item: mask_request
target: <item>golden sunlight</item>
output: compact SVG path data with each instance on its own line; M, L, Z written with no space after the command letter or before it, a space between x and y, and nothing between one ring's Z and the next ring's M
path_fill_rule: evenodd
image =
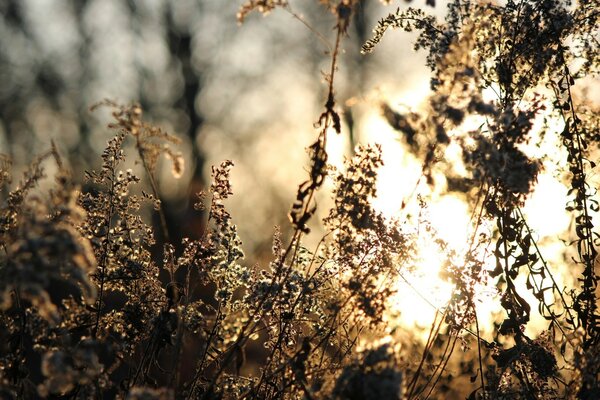
M383 151L382 157L384 162L378 173L377 197L373 202L374 207L388 218L400 218L408 229L420 230L420 219L419 195L426 199L427 208L425 217L438 238L446 242L448 251L453 251L460 259L467 251L474 232L472 211L461 196L446 193L444 176L434 176L436 184L432 187L421 178L421 161L407 151L395 132L376 109L366 115L361 131L366 133L366 141L381 144ZM412 270L403 270L397 283L397 292L390 300L391 312L397 320L396 324L421 330L421 338L426 341L426 335L438 312L443 312L452 296L453 284L443 278L443 267L448 257L432 241L422 240L417 257L417 263ZM538 239L544 253L550 255L551 261L560 259L562 255L559 236L567 230L570 219L564 210L567 189L551 169L541 173L534 191L530 195L523 208L523 213L533 233ZM495 287L491 281L477 288L476 308L482 336L492 331L494 322L502 312ZM531 320L527 327L528 332L539 332L546 329L547 323L536 310L532 310ZM457 172L463 169L459 154L450 146L446 153L447 159L455 163ZM519 292L534 305L533 296L525 285L525 280L520 278L516 282ZM492 251L488 249L484 259L485 269L492 270L494 263ZM531 151L547 151L536 147L531 145ZM466 121L470 125L476 125L478 121ZM343 146L338 145L335 150L340 151ZM543 147L555 145L542 143Z
M367 141L381 144L383 151L382 157L384 164L378 172L378 196L373 202L375 208L389 218L399 218L403 216L415 232L423 228L419 226L419 214L418 195L427 196L433 200L428 203L428 214L427 219L440 238L447 242L449 248L459 253L468 241L470 217L467 204L457 197L449 195L440 196L441 188L432 189L420 178L422 165L419 160L409 153L398 139L398 135L377 112L375 110L365 118L363 130L367 135ZM418 262L414 270L402 270L396 287L397 292L390 301L392 305L391 312L398 315L398 324L418 328L427 329L434 320L437 311L444 309L452 293L452 284L441 278L442 268L446 257L432 241L424 240L419 245Z

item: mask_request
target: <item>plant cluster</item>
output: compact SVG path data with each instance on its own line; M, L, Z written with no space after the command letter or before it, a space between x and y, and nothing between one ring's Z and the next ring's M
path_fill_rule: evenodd
M387 219L373 208L382 149L378 146L359 146L340 172L328 165L327 136L343 131L333 83L343 45L360 0L320 0L335 21L326 99L316 125L318 136L309 149L308 179L300 185L289 215L293 230L287 238L276 228L269 264L247 266L236 226L224 203L234 193L230 182L231 160L212 168L212 182L206 193L199 193L196 209L205 216L205 227L198 239L171 242L154 173L162 155L172 162L173 178L180 177L184 166L175 137L145 122L139 105L100 104L113 110L112 137L104 151L100 170L86 172L83 184L77 184L55 146L35 159L16 186L11 184L10 158L0 156L0 392L3 398L126 399L413 399L468 397L472 399L600 398L600 317L598 307L597 235L593 216L599 209L591 177L595 164L591 161L600 137L599 111L577 97L572 87L580 80L597 77L600 14L594 2L507 0L504 5L463 0L452 0L443 23L417 9L398 10L380 21L363 51L374 51L388 28L419 31L416 48L428 51L427 64L433 71L428 109L403 115L384 103L383 114L423 164L422 177L435 186L434 171L445 171L449 190L459 189L470 202L475 217L472 236L464 255L455 253L423 219L424 231L414 232L401 221ZM559 287L555 269L544 256L521 208L548 160L529 156L524 146L541 139L534 126L545 117L541 133L560 135L570 186L566 211L573 216L573 239L565 244L572 257L566 261L576 280L572 286ZM390 329L390 299L397 289L396 283L417 267L424 238L445 257L444 274L453 287L449 304L437 310L427 341L422 345L400 327ZM504 315L489 340L484 339L476 306L478 286L493 279ZM323 221L325 233L315 248L307 248L308 224L316 212L315 196L327 178L333 181L332 206ZM284 0L250 0L243 5L238 16L241 23L254 9L264 13L290 5ZM444 160L444 150L453 143L461 147L467 175L458 175ZM534 306L548 322L548 328L535 338L525 333ZM39 190L46 163L55 163L54 185L46 194ZM127 143L134 147L142 173L125 168ZM530 305L517 282L521 278L538 303ZM158 214L159 227L147 223L149 212ZM495 227L489 236L482 231L485 220ZM562 121L563 128L554 133L550 121ZM149 183L151 194L141 189L143 178ZM486 269L486 260L492 257L495 268ZM453 358L457 343L465 352ZM476 120L478 129L464 128ZM426 215L426 198L420 204Z

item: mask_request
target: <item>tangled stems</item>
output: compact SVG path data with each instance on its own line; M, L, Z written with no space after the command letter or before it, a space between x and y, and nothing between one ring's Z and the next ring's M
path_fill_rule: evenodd
M30 192L43 175L39 159L15 190L6 186L9 165L0 157L1 216L0 291L0 390L13 397L196 399L260 398L271 399L424 399L438 397L480 399L513 398L597 398L599 365L596 254L592 213L598 209L590 181L591 153L597 141L597 121L574 101L573 83L594 65L593 44L588 39L596 19L585 1L569 9L558 2L507 1L504 6L454 0L444 22L421 11L397 11L377 26L372 48L388 28L419 30L418 47L429 51L427 62L433 72L430 108L404 115L385 104L383 114L415 157L423 160L422 176L433 186L442 174L463 191L462 197L473 203L474 228L465 254L456 254L420 216L423 231L406 230L407 220L389 220L374 210L377 169L383 164L380 146L359 146L340 174L327 167L327 133L341 130L334 92L344 35L349 32L357 0L319 0L335 18L335 45L331 46L326 101L316 127L319 136L311 146L308 178L299 187L289 215L293 231L287 240L276 232L269 265L246 266L237 228L225 205L233 191L229 175L233 162L226 161L212 169L212 183L197 205L209 198L200 239L164 244L162 261L151 257L155 229L143 223L153 209L161 214L162 230L166 228L155 172L159 156L171 160L174 179L182 173L183 161L171 147L178 140L142 121L140 107L112 104L115 134L102 155L101 171L87 173L85 186L80 191L60 166L55 189L45 197ZM575 264L582 267L581 279L571 295L558 285L559 280L523 210L545 160L530 157L524 149L534 138L536 119L553 112L566 122L561 136L571 175L568 211L575 215ZM394 326L389 322L390 301L400 278L409 282L426 247L425 242L444 258L442 275L453 286L450 302L438 308L425 343L420 343L406 326ZM495 279L506 318L486 333L476 291L489 277ZM333 178L333 204L323 222L326 232L314 250L304 247L315 212L315 197L328 177ZM134 170L119 171L128 145L137 153L152 193L140 192ZM254 10L265 12L290 5L282 0L248 0L240 10L240 20ZM524 332L535 305L551 326L536 337ZM459 177L443 157L451 144L462 151L464 170ZM556 89L556 103L547 105L537 86L548 84ZM573 73L565 66L575 57L586 58L583 69ZM493 249L496 268L488 272L485 263L489 248ZM483 233L485 221L496 223L490 234ZM524 290L530 290L537 301L525 302ZM487 88L498 94L495 100L484 99ZM477 121L479 129L468 130L471 120ZM563 356L561 367L554 356L559 350ZM571 48L560 46L573 36ZM419 210L427 209L425 196ZM164 232L161 240L173 240Z
M573 203L568 205L567 209L577 213L575 220L576 224L575 228L577 236L576 245L579 261L584 267L581 280L581 292L576 296L573 307L577 313L581 324L585 332L584 344L586 348L597 344L600 337L600 330L596 290L598 278L595 272L595 264L598 253L595 246L592 218L589 211L599 211L598 202L592 197L596 192L590 193L591 189L585 171L589 162L586 157L585 152L589 145L583 137L580 125L580 119L576 113L576 109L571 90L574 80L569 71L568 67L564 65L564 74L554 87L557 97L556 101L560 104L565 127L562 133L563 144L568 152L569 169L572 175L570 192L574 195Z

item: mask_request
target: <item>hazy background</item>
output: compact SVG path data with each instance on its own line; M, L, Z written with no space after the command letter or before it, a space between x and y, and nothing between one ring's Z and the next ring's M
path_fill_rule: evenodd
M286 212L295 195L295 187L305 178L306 156L304 149L317 137L313 124L321 113L326 91L321 72L329 69L328 46L333 45L335 20L317 1L291 1L291 9L312 27L312 31L286 10L276 10L266 18L254 12L241 27L235 17L242 0L0 0L0 152L12 156L17 170L55 141L79 178L84 170L98 165L100 153L113 132L104 127L109 120L108 111L91 113L88 107L106 97L120 102L139 101L147 118L183 139L182 150L186 159L186 173L178 182L161 173L160 185L172 225L181 228L174 236L193 236L198 227L189 200L208 180L211 165L228 158L236 162L233 179L236 195L230 204L247 246L267 248L273 224L286 224ZM345 113L344 137L331 139L331 161L338 165L355 143L365 139L365 114L377 112L381 100L402 102L411 107L420 102L429 84L422 56L413 53L410 34L390 32L372 55L359 55L360 46L368 39L378 19L406 2L385 6L375 0L361 3L345 40L336 80L338 108ZM443 13L444 7L440 4L430 12ZM424 1L412 5L424 7Z

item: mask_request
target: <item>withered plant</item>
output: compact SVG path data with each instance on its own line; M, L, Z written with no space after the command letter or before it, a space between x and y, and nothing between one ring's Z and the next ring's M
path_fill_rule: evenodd
M423 231L410 230L402 219L388 219L372 207L383 148L377 145L358 146L340 171L328 165L327 138L344 130L335 91L335 77L344 43L356 11L365 0L319 0L323 10L331 15L334 35L322 114L318 118L316 139L309 147L308 178L300 184L290 212L291 234L274 233L271 260L265 265L247 265L238 230L225 204L234 191L229 176L233 163L227 160L212 169L210 188L198 194L197 213L206 220L199 239L172 243L155 174L163 155L172 164L173 180L181 176L184 165L175 137L144 121L140 106L105 101L99 104L112 110L114 136L102 154L100 170L87 172L78 185L56 145L35 159L19 181L13 184L10 157L0 156L0 393L2 398L125 399L414 399L445 398L496 399L600 399L600 326L595 215L599 208L593 175L600 130L598 108L576 93L574 85L598 78L600 11L595 1L509 0L502 3L452 0L443 22L417 8L399 9L380 21L362 51L373 52L389 28L418 31L415 49L427 51L427 66L433 71L427 109L403 114L382 103L382 114L422 164L422 180L434 187L436 174L443 170L449 191L462 191L473 212L472 236L463 255L439 238L427 220L427 198L420 198ZM570 193L565 209L573 218L571 237L565 241L565 265L575 278L569 287L558 283L556 268L544 253L522 209L550 157L533 157L523 148L546 135L559 135ZM399 281L418 266L422 242L429 242L445 257L444 278L454 287L449 302L437 310L426 343L414 339L408 327L392 326L389 307ZM484 339L477 310L478 286L493 281L503 313L490 338ZM309 222L315 219L316 195L327 178L333 181L332 205L322 223L325 233L314 248L308 248ZM254 11L292 10L287 0L251 0L243 4L237 17L241 23ZM461 148L467 175L459 175L444 159L444 150L452 144ZM547 328L534 338L524 331L535 309L547 322ZM53 162L55 183L49 191L39 190L48 164ZM125 167L128 156L137 161L139 173ZM522 290L530 290L537 302L528 302ZM485 223L495 226L489 235L482 229ZM156 212L158 227L148 223ZM525 279L525 289L516 282Z

